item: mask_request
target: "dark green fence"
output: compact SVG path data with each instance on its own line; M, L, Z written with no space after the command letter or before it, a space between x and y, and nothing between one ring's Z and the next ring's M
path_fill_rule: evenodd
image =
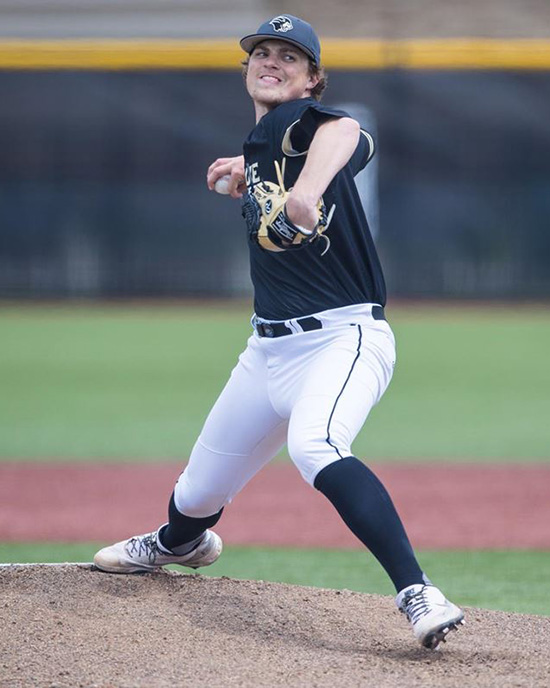
M167 70L135 72L68 71L0 71L0 297L234 295L249 290L245 236L238 203L206 191L205 172L213 158L237 154L253 122L253 110L237 72ZM331 72L326 101L368 111L375 124L378 149L379 233L377 238L391 296L530 298L550 297L550 72L390 70Z

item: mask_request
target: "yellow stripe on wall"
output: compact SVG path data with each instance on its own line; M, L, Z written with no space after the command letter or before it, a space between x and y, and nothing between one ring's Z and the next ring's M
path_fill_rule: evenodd
M66 39L68 40L37 40L33 41L11 40L0 41L0 69L88 69L111 70L151 69L236 69L245 54L240 48L237 40L118 40L104 39L82 40Z
M363 41L326 39L323 43L323 60L327 67L354 69L405 68L416 69L550 69L550 40L508 40L466 39L382 41Z
M143 39L123 40L100 39L80 40L6 40L0 41L0 69L16 70L39 69L49 70L66 69L129 70L154 69L200 69L237 70L245 54L241 50L236 39L170 40L147 40ZM550 70L550 40L531 40L457 39L392 41L326 38L322 40L323 62L327 68L359 70L401 68L412 69L493 69Z

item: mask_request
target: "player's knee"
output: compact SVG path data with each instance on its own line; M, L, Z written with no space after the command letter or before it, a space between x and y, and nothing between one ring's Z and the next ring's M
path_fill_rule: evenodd
M290 437L289 435L287 446L289 454L293 462L306 482L313 484L313 480L318 471L318 466L326 462L327 449L330 449L322 439L312 438L307 438L303 436Z
M174 500L177 510L184 515L194 518L204 518L212 515L218 512L230 502L230 496L227 494L213 491L194 484L186 478L185 472L180 478L177 483L174 490Z
M342 437L317 436L307 437L299 433L289 433L287 446L290 457L299 470L302 476L309 484L313 485L316 476L326 466L342 457L350 454L349 443Z

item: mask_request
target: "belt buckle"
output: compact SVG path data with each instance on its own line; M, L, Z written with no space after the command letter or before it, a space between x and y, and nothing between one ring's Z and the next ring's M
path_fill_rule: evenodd
M267 323L262 323L255 320L254 324L256 331L260 337L266 337L270 338L274 337L274 331L272 326Z

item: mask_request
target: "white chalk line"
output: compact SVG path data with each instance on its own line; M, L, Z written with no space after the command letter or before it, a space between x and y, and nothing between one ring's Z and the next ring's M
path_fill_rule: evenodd
M65 562L49 563L39 562L37 563L0 563L0 568L15 568L38 567L50 567L71 566L83 568L90 568L94 565L90 562Z

